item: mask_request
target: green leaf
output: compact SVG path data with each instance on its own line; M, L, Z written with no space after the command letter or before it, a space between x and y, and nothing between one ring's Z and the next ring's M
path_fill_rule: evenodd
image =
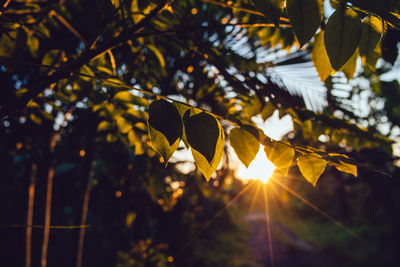
M121 116L117 116L116 118L115 116L116 123L120 132L124 134L128 133L132 128L132 126L127 119Z
M276 109L276 108L271 102L267 102L263 108L261 112L261 116L264 121L268 118L273 115L273 114Z
M291 25L299 42L301 47L306 43L312 38L319 27L323 16L323 7L319 0L286 0L286 6Z
M324 31L320 31L315 37L315 39L312 50L311 55L312 60L315 67L321 80L321 81L325 81L329 76L331 74L332 68L328 55L326 51L324 40Z
M187 110L184 115L184 121L186 137L191 149L194 160L197 166L203 174L208 182L212 174L218 166L222 158L225 136L222 128L219 122L215 117L208 113L204 112L190 116L190 110Z
M178 111L174 105L167 101L162 99L163 100L157 100L152 102L149 107L149 117L148 124L150 140L151 144L155 151L159 153L163 158L165 163L167 163L169 159L175 151L178 148L183 129L182 124L181 117Z
M283 10L284 5L284 1L282 0L254 0L254 2L256 9L263 13L265 16L277 26L279 26L280 18L281 15Z
M362 23L362 35L359 46L360 55L363 56L367 55L372 52L373 52L375 48L379 42L383 33L383 27L382 22L378 17L372 16L368 16L370 17L365 18Z
M300 170L300 171L307 181L311 183L314 187L315 186L319 178L324 171L326 167L327 163L327 161L321 158L318 154L312 153L313 154L308 154L302 155L297 158L297 163Z
M359 55L358 49L356 49L356 50L350 59L342 66L340 70L344 73L348 81L352 78L356 70L357 63L357 59Z
M285 175L287 175L295 154L295 151L291 146L289 142L281 141L274 141L271 146L266 146L265 145L264 150L268 159Z
M244 165L248 168L249 164L253 161L259 149L260 144L256 138L246 130L236 127L238 128L233 128L230 132L228 136L230 143L238 157Z
M362 24L356 12L348 8L339 8L332 14L327 23L324 39L327 52L332 66L335 70L339 70L354 53L360 42L362 31Z

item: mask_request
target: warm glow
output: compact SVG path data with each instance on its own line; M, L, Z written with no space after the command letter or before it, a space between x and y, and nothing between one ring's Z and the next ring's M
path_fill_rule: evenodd
M251 163L247 169L244 165L240 165L236 173L237 177L243 180L259 180L263 182L263 183L267 183L273 172L275 168L275 167L268 159L263 149L260 149L254 160Z

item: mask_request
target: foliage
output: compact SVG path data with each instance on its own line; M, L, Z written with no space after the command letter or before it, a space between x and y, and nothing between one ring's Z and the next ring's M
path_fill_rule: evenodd
M112 193L119 195L118 186L125 185L126 179L117 180L117 173L136 181L133 192L148 196L147 200L166 212L174 209L182 195L184 186L173 187L170 183L186 181L174 157L176 151L190 149L196 166L213 188L214 177L223 185L225 166L218 169L222 162L228 162L227 140L243 164L249 167L261 145L269 158L284 176L297 170L314 187L324 171L331 166L345 174L358 175L360 167L377 171L347 153L379 148L391 154L393 141L368 122L387 115L393 125L399 123L399 105L389 91L399 86L397 82L387 83L379 81L379 73L389 71L383 67L388 62L393 64L397 54L395 37L400 26L398 1L384 0L385 9L375 1L329 1L335 10L332 15L327 13L321 0L186 1L144 0L108 1L6 1L0 9L0 77L2 84L0 99L1 130L4 149L8 155L9 175L23 164L25 176L33 163L40 163L39 172L44 178L48 166L56 166L56 175L62 176L80 164L75 155L85 158L84 173L90 173L92 162L101 162L94 172L104 179L102 186L112 185ZM349 100L335 96L335 86L340 86L343 73L348 81L355 81L362 76L373 86L374 93L385 100L384 108L371 111L362 118L353 107L348 108ZM279 66L297 68L299 63L312 63L326 89L320 109L316 103L322 99L309 88L301 88L301 80L291 87L285 80L285 75L278 72ZM258 117L265 121L276 113L292 117L294 130L284 141L273 140L258 127L254 119ZM75 156L49 151L49 141L54 134L59 135L57 146L66 151L73 146ZM140 207L135 201L134 210L126 209L122 217L134 218ZM207 186L195 184L195 196L204 197ZM135 242L157 235L153 233L148 236L135 236ZM354 88L348 98L363 94ZM120 246L118 251L129 251L128 245ZM170 176L169 183L157 178ZM91 178L82 183L91 186ZM136 177L128 175L134 168ZM108 180L106 173L118 181ZM282 56L278 53L284 50L288 53ZM119 155L112 146L120 148Z

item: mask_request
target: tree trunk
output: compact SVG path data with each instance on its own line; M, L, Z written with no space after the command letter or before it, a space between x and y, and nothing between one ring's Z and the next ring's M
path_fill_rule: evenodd
M36 163L32 163L30 178L30 182L28 192L28 204L27 217L26 226L27 224L26 233L26 267L30 267L31 265L31 254L32 246L31 242L32 238L33 213L34 203L35 190L36 176L37 167Z
M56 143L59 133L53 133L50 142L50 147L49 160L50 158L47 180L46 204L45 214L44 233L43 237L42 252L41 263L41 267L47 267L47 255L50 231L51 215L52 190L53 184L54 170L53 159L54 151Z

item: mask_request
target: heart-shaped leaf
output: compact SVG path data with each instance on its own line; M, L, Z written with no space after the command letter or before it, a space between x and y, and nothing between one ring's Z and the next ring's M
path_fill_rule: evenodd
M216 118L207 112L203 112L190 116L190 110L187 110L184 115L184 120L185 134L197 167L199 168L207 180L209 180L212 174L218 166L222 158L225 137L222 127Z
M307 181L311 183L314 187L315 186L319 178L324 171L326 167L327 163L327 161L323 159L317 154L313 153L314 154L308 154L302 155L297 158L297 163L300 170L300 171Z
M188 143L193 148L202 154L210 163L213 158L215 153L216 144L220 135L220 130L216 118L205 112L203 112L187 118L185 122L185 131Z
M356 12L348 8L339 8L332 14L327 23L324 39L325 41L325 46L332 66L335 70L339 70L354 53L360 42L362 31L362 24Z
M180 139L182 135L183 130L182 121L178 111L177 110L174 105L165 100L158 100L152 102L149 107L149 115L148 126L150 141L152 146L155 151L163 157L165 163L166 165L169 159L179 146Z
M323 16L323 6L319 0L286 0L286 7L288 12L288 16L293 29L301 47L306 43L312 38L319 27Z
M150 126L157 130L163 134L164 134L168 141L171 146L179 138L181 138L183 129L181 117L178 111L174 105L167 101L162 99L162 100L153 101L149 107L149 122Z
M290 146L290 143L286 142L282 142L274 141L271 146L265 146L264 149L268 159L285 175L287 175L295 154L295 150Z
M254 2L256 9L263 13L268 20L273 22L276 26L279 26L280 18L284 5L284 1L282 0L254 0Z
M231 130L228 136L230 143L238 157L244 165L248 168L249 164L252 162L256 155L259 150L260 144L256 138L246 130L245 130L238 127Z
M324 31L321 31L315 36L315 40L313 44L313 48L311 54L311 58L321 80L321 81L325 81L329 76L331 74L332 68L329 58L326 51L324 40Z
M382 21L378 18L374 16L370 16L366 18L365 18L362 23L362 37L359 46L360 55L363 56L367 55L374 51L375 48L379 42L381 38L383 32L383 28Z

